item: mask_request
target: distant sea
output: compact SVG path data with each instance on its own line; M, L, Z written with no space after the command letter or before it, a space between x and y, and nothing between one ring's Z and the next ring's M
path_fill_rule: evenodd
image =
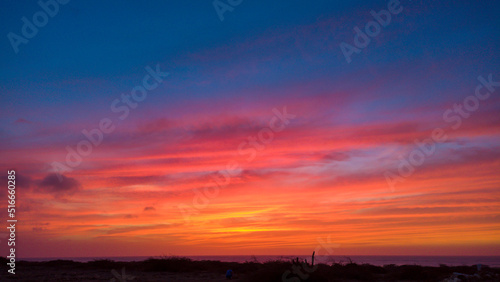
M392 264L399 265L439 266L441 264L450 266L469 265L475 265L480 264L492 267L500 267L500 256L315 256L315 262L320 263L330 264L334 262L340 262L345 263L351 261L360 264L366 263L379 266ZM306 259L309 263L312 256L251 256L248 255L244 256L182 256L195 260L212 260L226 262L242 262L251 261L264 262L276 260L290 260L297 257L302 260ZM31 261L47 261L60 259L71 260L79 262L86 262L94 260L101 260L105 259L117 261L141 261L152 257L159 258L154 256L141 256L139 257L85 257L63 258L20 258L20 260Z

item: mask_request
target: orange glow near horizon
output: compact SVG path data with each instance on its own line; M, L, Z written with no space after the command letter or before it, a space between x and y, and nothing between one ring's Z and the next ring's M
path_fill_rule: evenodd
M333 249L334 255L355 254L398 255L414 254L423 255L492 255L497 254L500 231L498 221L500 194L498 190L500 162L487 151L478 151L470 157L466 154L444 164L439 162L442 150L430 158L409 177L391 190L383 176L385 162L396 155L405 153L414 148L412 144L382 145L378 138L350 144L345 140L329 140L328 133L320 129L312 130L309 135L302 134L301 126L292 123L250 161L238 154L238 138L214 140L212 145L198 148L199 153L164 154L161 147L137 158L115 154L111 160L96 153L83 167L65 176L79 180L81 187L67 194L55 195L39 193L40 178L33 177L28 185L20 188L19 197L29 199L21 205L19 214L23 223L19 228L23 247L19 256L44 257L48 254L58 257L85 256L211 255L308 254L316 249L319 255L328 255L327 248ZM216 196L203 191L218 169L224 169L231 160L237 161L240 168L225 186L220 187ZM349 134L353 140L364 140L363 132L374 132L365 127L358 132L353 128ZM389 136L389 129L383 133L384 138L412 140L417 137L401 135L395 128L394 137ZM342 148L334 153L324 153L328 148ZM168 164L172 159L180 161L174 165ZM189 142L179 145L189 147ZM105 166L111 162L117 165Z

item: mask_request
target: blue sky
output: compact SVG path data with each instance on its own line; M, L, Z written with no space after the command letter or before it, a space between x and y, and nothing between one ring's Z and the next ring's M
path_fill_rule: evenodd
M475 92L479 75L499 80L500 1L400 1L403 11L391 17L391 22L347 63L339 44L353 44L355 26L362 28L373 19L369 11L387 9L388 1L244 1L220 19L211 1L72 1L59 7L59 12L15 53L7 36L11 32L21 35L22 17L30 19L41 9L36 1L3 1L0 8L0 120L1 169L16 168L24 181L26 225L19 232L30 238L31 250L23 256L41 256L49 247L56 250L52 255L85 256L70 250L73 242L88 243L88 251L100 252L102 240L110 240L112 255L155 255L158 247L140 243L151 236L181 254L247 251L248 245L269 246L258 253L279 254L307 242L336 231L346 253L357 254L363 245L370 254L420 253L424 246L450 254L472 249L474 254L489 254L498 250L498 174L500 97L495 92L456 130L450 130L447 142L436 145L436 153L390 195L383 172L397 169L401 156L407 156L416 148L415 141L428 138L435 128L450 128L442 114ZM276 109L286 108L297 118L262 151L207 209L194 218L195 225L185 223L176 206L191 201L196 188L230 159L242 159L237 146L266 128ZM51 162L65 160L67 146L74 147L83 137L82 130L96 128L102 118L110 118L116 127L79 167L64 174L70 184L55 184ZM123 121L109 108L113 101L142 83L147 67L156 67L169 74ZM152 235L133 232L142 228L134 218L150 224ZM306 228L313 230L303 238L281 230L301 231ZM181 228L165 228L159 220L167 218ZM129 239L136 240L127 254L120 251ZM368 237L354 221L373 228ZM40 233L40 216L48 221L48 229ZM119 238L108 236L116 231L133 230ZM101 213L109 215L100 222L91 216ZM220 234L231 238L221 249ZM154 212L144 214L144 207L155 207ZM82 221L88 230L71 224ZM234 239L241 235L249 241L244 243ZM252 222L255 217L266 218L265 222ZM233 211L251 214L248 218ZM289 212L290 220L280 212ZM401 229L390 229L402 223Z

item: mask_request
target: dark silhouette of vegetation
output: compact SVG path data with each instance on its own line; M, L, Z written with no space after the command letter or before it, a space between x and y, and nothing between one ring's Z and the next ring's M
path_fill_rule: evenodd
M298 275L289 271L294 266L298 266L295 260L291 261L279 260L260 263L253 261L243 263L212 261L208 260L196 261L182 257L163 257L159 258L150 258L146 260L137 262L118 262L110 260L96 260L84 263L67 260L58 260L43 262L34 262L20 261L16 262L17 273L15 278L22 280L24 274L33 269L45 270L49 273L76 271L86 272L94 270L100 270L104 273L108 273L113 269L120 269L125 268L141 281L147 281L147 279L140 279L142 273L144 278L148 272L157 275L161 275L169 273L176 273L180 275L198 273L211 273L217 277L224 277L227 270L231 269L234 274L233 280L244 281L259 281L263 282L290 281L416 281L442 281L453 276L467 279L463 281L500 281L500 268L492 268L483 265L480 271L476 266L450 266L442 265L435 267L412 265L394 265L376 266L368 264L358 264L351 261L346 263L333 263L329 265L319 263L314 266L314 272L308 273L307 280L300 279ZM3 277L10 281L14 277L0 276L0 281L4 281ZM289 270L288 280L283 279L283 274ZM0 263L5 265L8 259L0 258Z

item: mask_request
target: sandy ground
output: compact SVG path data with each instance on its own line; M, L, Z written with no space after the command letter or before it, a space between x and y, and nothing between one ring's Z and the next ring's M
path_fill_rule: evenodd
M227 281L224 274L220 274L207 272L183 273L153 272L142 272L126 271L126 277L122 277L122 270L118 268L115 272L116 276L109 270L83 270L79 269L71 270L62 270L54 269L51 272L50 269L34 267L29 269L16 269L16 275L2 273L0 276L0 281L48 281L52 282L65 281L113 281L117 282L134 281L138 282L143 281L206 281L210 282L214 281ZM232 281L242 281L242 277L234 277ZM134 277L132 280L130 276Z
M290 275L290 269L300 269L299 265L281 261L267 262L262 264L256 263L235 263L212 261L192 261L185 259L170 258L166 259L154 259L141 262L126 262L98 261L83 263L68 261L34 262L18 262L15 275L9 274L4 263L0 270L0 282L9 281L46 281L50 282L69 281L112 281L116 282L135 281L202 281L206 282L219 281L225 281L225 270L230 269L234 270L235 276L232 281L250 281L254 282L271 281L282 281L283 274L288 273L294 280L290 279L287 281L298 281L297 275ZM325 265L320 264L315 271L309 274L309 281L427 281L500 281L500 268L490 268L484 265L480 271L474 266L456 266L424 267L416 265L406 265L400 266L390 265L382 267L370 265L342 264Z

